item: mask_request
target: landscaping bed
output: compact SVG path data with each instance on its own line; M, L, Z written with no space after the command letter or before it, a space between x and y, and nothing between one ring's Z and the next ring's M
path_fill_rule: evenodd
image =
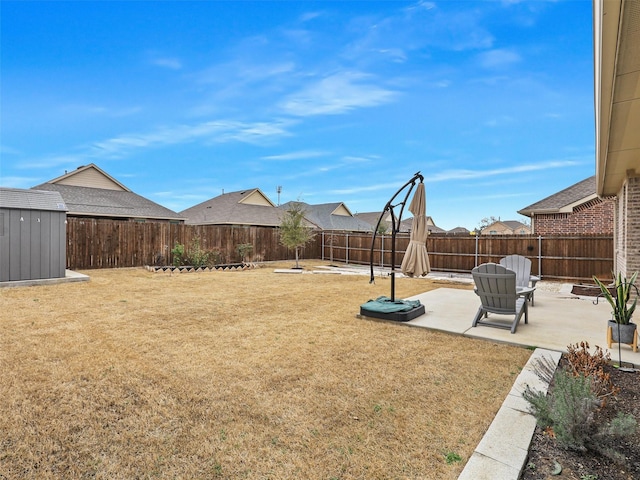
M198 267L194 266L166 266L168 265L160 266L152 266L148 265L145 267L147 270L155 273L160 272L170 272L181 273L200 272L223 271L228 271L245 270L253 268L257 268L256 264L240 262L242 263L224 264Z
M588 451L584 453L569 450L559 447L557 440L537 426L529 450L529 459L520 478L524 480L547 480L551 478L585 480L629 480L640 479L640 429L636 430L635 435L615 439L607 446L620 453L624 459L617 462L604 455ZM631 414L640 422L640 372L624 372L608 364L603 371L609 374L614 386L621 388L618 394L608 399L606 406L597 412L598 423L610 422L618 412ZM550 388L552 392L554 385L553 381ZM566 361L564 356L561 362Z

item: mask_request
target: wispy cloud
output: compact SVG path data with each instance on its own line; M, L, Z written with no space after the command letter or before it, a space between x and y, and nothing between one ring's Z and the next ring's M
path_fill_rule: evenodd
M183 125L159 128L152 132L139 134L123 135L92 144L94 151L99 152L107 156L115 157L128 153L131 149L155 147L185 143L200 140L215 142L224 142L234 140L249 143L256 143L263 139L275 136L279 137L289 135L283 122L262 122L246 123L235 121L220 120L206 122L194 125Z
M101 105L79 104L70 103L60 107L60 112L65 115L106 117L117 118L121 118L131 116L139 113L143 110L140 106L112 107Z
M160 127L150 132L126 134L99 141L87 146L78 148L76 153L47 157L22 163L21 168L31 168L50 167L59 165L84 163L89 159L118 159L125 158L137 150L161 147L200 141L205 144L234 141L252 144L260 144L291 135L287 128L294 123L290 121L256 122L242 122L226 120L218 120L192 125L180 125L168 127Z
M432 172L428 175L425 175L425 183L432 183L450 181L481 179L509 175L513 174L572 167L583 163L576 160L563 160L561 161L553 161L502 168L503 169L469 170L464 169L452 170L447 170L440 172ZM388 191L397 186L401 186L403 182L397 181L352 188L331 190L329 193L339 195L349 195L369 192Z
M352 164L353 163L369 163L375 160L379 159L379 157L374 155L370 156L344 156L343 158L344 162Z
M521 62L521 55L512 50L506 49L495 49L480 53L477 57L480 65L484 68L490 69L503 68Z
M506 115L502 115L502 116L490 118L484 122L485 126L492 128L500 127L514 123L515 119L513 117Z
M331 115L345 114L357 108L378 106L390 102L397 97L398 92L376 85L368 81L372 77L360 72L342 72L327 77L286 98L280 105L282 110L286 113L296 116Z
M438 3L426 1L419 1L407 7L399 9L384 18L370 16L354 20L353 30L360 32L360 36L355 36L345 47L342 55L348 59L362 59L367 57L381 59L387 59L397 63L411 60L413 56L417 55L424 59L425 54L434 48L449 51L461 51L491 48L494 42L494 36L482 25L483 17L482 9L458 9L453 1Z
M12 188L30 188L34 186L38 181L35 177L13 176L0 176L0 183L3 187Z
M330 190L329 193L339 195L349 195L370 192L388 191L393 189L393 188L401 186L402 182L391 182L387 183L383 183L360 187L349 188L345 189L340 189Z
M543 162L534 164L520 165L498 169L476 170L459 169L457 170L448 170L430 175L425 177L425 182L433 183L438 182L456 180L462 180L477 179L511 174L522 173L544 170L573 167L582 163L575 160L563 160L561 161L555 161Z
M293 135L287 130L288 122L260 122L248 123L234 122L228 130L212 140L218 142L223 142L236 141L253 144L262 144L266 142L270 142L276 139Z
M405 8L404 10L407 12L412 12L418 10L431 10L435 8L436 8L436 2L421 0L416 3Z
M174 70L179 70L183 67L182 63L179 59L175 58L167 57L161 58L156 58L152 60L152 64L160 67L169 69Z
M205 84L218 84L226 82L231 76L243 84L249 84L271 78L289 74L295 70L295 63L291 61L275 61L269 62L259 61L252 63L246 60L238 60L234 62L213 66L195 75L195 79L198 83Z
M0 144L0 154L7 155L19 155L21 152L19 150L12 147L6 145Z
M330 153L325 151L305 150L301 151L297 151L284 154L264 156L260 158L264 160L275 161L287 161L303 159L316 158L325 156Z
M25 169L43 169L65 165L74 165L76 166L80 164L85 163L88 156L86 152L79 152L75 154L57 155L50 155L37 158L30 158L16 165L16 168Z
M323 14L320 12L308 12L303 14L299 17L300 22L304 23L317 18L321 16Z

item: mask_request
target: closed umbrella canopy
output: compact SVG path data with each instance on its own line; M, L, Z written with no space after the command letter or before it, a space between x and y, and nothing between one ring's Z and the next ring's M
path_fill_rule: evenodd
M414 216L410 236L410 241L404 256L401 266L402 273L410 277L419 276L426 276L430 271L430 266L426 246L426 241L428 234L426 211L426 201L425 188L423 183L419 183L413 198L409 206L409 210Z

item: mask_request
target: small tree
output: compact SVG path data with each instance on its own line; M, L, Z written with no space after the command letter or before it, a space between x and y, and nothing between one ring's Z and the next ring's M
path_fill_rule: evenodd
M477 227L477 232L480 232L487 227L492 224L499 221L500 219L494 216L489 216L491 217L485 217L481 219Z
M296 268L299 268L299 249L314 238L314 234L311 229L305 225L304 208L302 203L298 202L291 202L282 219L280 226L280 243L287 248L295 248Z
M386 234L388 231L390 227L389 223L383 220L379 223L377 231L377 234L382 235Z

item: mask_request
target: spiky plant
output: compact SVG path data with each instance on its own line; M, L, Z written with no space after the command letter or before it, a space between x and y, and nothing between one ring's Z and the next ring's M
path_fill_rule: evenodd
M636 272L628 279L622 276L622 273L619 272L617 276L614 274L614 295L607 286L595 276L592 277L601 290L601 295L606 299L613 309L613 321L619 324L625 325L629 324L636 307L637 301L637 296L630 306L629 302L632 288L635 288L635 282L639 273Z

